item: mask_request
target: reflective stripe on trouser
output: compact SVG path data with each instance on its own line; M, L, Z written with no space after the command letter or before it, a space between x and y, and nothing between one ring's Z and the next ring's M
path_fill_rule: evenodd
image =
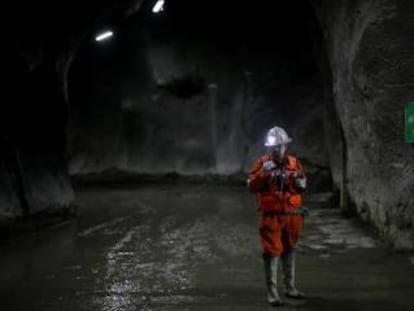
M269 256L278 256L295 248L297 242L302 229L303 217L302 215L292 214L294 215L275 215L269 216L261 215L260 220L260 235L263 254Z
M265 274L267 290L267 298L269 303L272 303L280 301L280 297L278 293L277 284L278 278L277 280L278 267L279 257L275 257L263 256L265 270Z

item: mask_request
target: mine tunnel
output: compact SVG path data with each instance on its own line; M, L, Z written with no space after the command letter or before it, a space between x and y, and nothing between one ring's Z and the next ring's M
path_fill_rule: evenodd
M293 310L411 310L414 303L414 124L414 2L406 0L366 0L344 1L313 0L269 1L114 0L81 2L5 4L2 11L5 28L2 51L3 99L0 115L0 310L257 310L270 309ZM299 160L306 175L306 191L300 193L304 214L281 215L262 211L263 193L278 191L275 173L266 173L264 162L259 171L271 184L267 190L252 190L252 168L258 159L270 152L264 141L273 127L284 129L289 136L287 153ZM263 255L263 219L301 219L302 230L291 251L296 254L295 284L306 294L301 299L287 294L284 252ZM280 258L276 282L268 276L268 258ZM270 286L278 287L284 304L276 304Z

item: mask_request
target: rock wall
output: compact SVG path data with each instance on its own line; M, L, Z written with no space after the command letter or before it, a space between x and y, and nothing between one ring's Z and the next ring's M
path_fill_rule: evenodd
M67 61L74 52L77 43L91 31L98 29L109 20L113 22L138 10L143 1L137 0L123 1L99 1L54 3L14 2L5 2L2 8L1 19L3 28L7 29L3 37L1 64L2 92L3 99L0 108L0 230L3 237L2 229L13 230L21 219L33 219L39 215L63 215L70 209L74 196L68 171L66 155L66 130L68 114L68 105L64 96L64 70L68 65Z
M333 94L339 122L336 131L342 126L345 145L344 181L343 192L349 194L349 201L345 208L355 208L362 219L373 224L384 238L396 248L409 249L414 248L414 152L413 145L404 142L404 105L414 99L414 41L407 38L414 38L414 3L410 1L377 1L362 0L358 1L313 1L323 31L333 79ZM338 145L337 141L332 137L327 140L333 147ZM330 164L340 171L341 160ZM341 159L337 154L336 159Z
M292 150L308 164L328 168L324 146L323 111L323 82L312 51L310 34L307 29L308 13L305 7L298 12L292 4L286 4L267 16L260 7L236 13L237 17L229 25L226 7L222 16L216 12L215 25L194 13L174 16L174 11L168 12L169 20L155 17L146 18L135 24L131 22L119 28L114 42L99 46L85 45L74 62L69 84L72 85L70 138L71 174L102 172L111 168L131 172L155 174L174 172L181 174L231 174L245 172L255 158L265 152L263 143L266 130L275 125L284 126L294 140ZM262 15L262 20L246 26L247 14ZM88 78L78 83L81 76ZM298 17L293 24L292 16Z
M67 116L67 105L63 97L57 72L53 68L53 63L43 62L32 67L28 66L23 57L10 57L4 67L8 85L4 95L9 100L1 107L0 166L0 230L3 223L7 229L16 218L24 218L42 212L49 215L63 213L70 209L74 197L67 166L67 161L64 157L65 145L65 127Z

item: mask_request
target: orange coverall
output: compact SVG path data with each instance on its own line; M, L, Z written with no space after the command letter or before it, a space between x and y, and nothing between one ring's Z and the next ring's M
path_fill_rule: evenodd
M249 187L252 192L256 194L259 206L260 214L260 235L263 255L268 256L279 256L284 252L294 249L302 229L303 220L303 216L297 212L302 205L302 197L300 190L296 189L295 184L294 177L304 178L305 174L303 168L298 159L290 155L286 155L282 161L277 161L269 154L261 157L255 161L250 171L249 178ZM272 159L276 164L278 169L284 172L283 185L283 189L279 189L280 185L275 182L275 170L270 172L266 172L262 169L263 163Z

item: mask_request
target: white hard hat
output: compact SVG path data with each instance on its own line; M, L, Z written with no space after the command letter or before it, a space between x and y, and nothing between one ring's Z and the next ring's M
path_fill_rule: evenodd
M267 132L265 144L266 147L271 147L278 146L284 144L290 143L292 140L287 134L285 130L279 127L273 127Z

